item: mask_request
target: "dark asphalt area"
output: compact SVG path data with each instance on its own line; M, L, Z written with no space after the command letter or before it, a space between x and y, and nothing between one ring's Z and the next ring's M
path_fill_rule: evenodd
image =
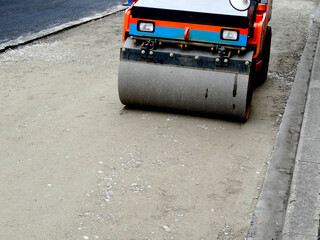
M107 10L126 2L125 0L49 0L51 1L43 0L0 0L0 44L12 40L16 39L23 35L36 33L42 30L46 29L93 15Z

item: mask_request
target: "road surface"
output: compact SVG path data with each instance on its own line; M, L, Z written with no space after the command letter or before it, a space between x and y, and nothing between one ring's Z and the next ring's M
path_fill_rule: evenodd
M89 0L91 1L83 0L52 0L48 1L44 0L28 0L27 2L23 0L0 0L0 22L1 26L0 37L0 44L16 39L23 36L33 34L41 31L47 29L81 19L81 18L90 17L98 13L105 12L127 1L119 0Z
M248 122L244 124L200 117L168 113L125 109L118 99L117 80L123 13L116 14L0 54L0 192L0 239L209 239L245 239L265 173L300 55L305 43L308 29L318 2L314 0L280 0L274 2L273 19L271 23L273 34L270 70L267 82L255 91L252 113Z

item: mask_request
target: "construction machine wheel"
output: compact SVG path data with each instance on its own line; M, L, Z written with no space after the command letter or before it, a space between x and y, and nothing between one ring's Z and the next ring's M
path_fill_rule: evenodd
M171 111L193 113L209 116L220 117L244 122L248 119L251 107L253 88L252 86L255 70L253 58L254 50L248 51L240 55L231 56L227 61L220 59L219 53L214 53L201 49L190 49L184 50L170 47L153 49L147 51L141 50L141 46L129 37L121 50L118 79L118 88L120 100L125 106L144 107L148 107L160 109L165 109Z
M209 71L176 67L125 61L120 61L119 78L118 84L120 100L123 104L128 106L149 107L164 109L175 110L179 112L198 113L209 116L212 115L244 122L248 119L251 107L253 89L251 86L251 75Z
M268 69L270 57L271 43L272 34L272 30L270 26L267 27L266 37L264 41L261 59L262 59L262 66L254 75L254 87L258 87L262 85L266 81L268 73Z

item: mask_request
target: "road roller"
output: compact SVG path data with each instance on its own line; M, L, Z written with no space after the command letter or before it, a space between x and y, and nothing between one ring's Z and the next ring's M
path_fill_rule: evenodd
M118 88L120 101L127 106L144 107L211 116L215 116L244 122L248 119L252 103L253 90L266 81L268 69L271 43L271 28L268 24L271 18L272 6L272 0L128 0L132 3L125 13L123 31L123 46L120 51L120 59L118 79Z

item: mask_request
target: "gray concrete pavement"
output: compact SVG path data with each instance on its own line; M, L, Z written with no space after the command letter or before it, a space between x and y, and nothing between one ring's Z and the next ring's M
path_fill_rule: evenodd
M314 240L318 239L319 219L319 203L320 177L319 173L320 155L320 127L319 123L320 117L320 43L318 39L318 42L312 69L306 104L297 153L295 161L295 165L291 187L289 201L286 214L283 232L283 240L314 239ZM320 18L320 7L318 7L314 22L314 29L317 29L318 38L319 40Z
M308 39L298 67L295 79L282 121L262 190L257 205L247 239L282 239L286 240L303 239L318 239L319 217L319 178L320 134L319 130L320 108L319 104L320 100L320 77L320 49L319 44L320 22L320 4L315 15L313 23L309 31Z

